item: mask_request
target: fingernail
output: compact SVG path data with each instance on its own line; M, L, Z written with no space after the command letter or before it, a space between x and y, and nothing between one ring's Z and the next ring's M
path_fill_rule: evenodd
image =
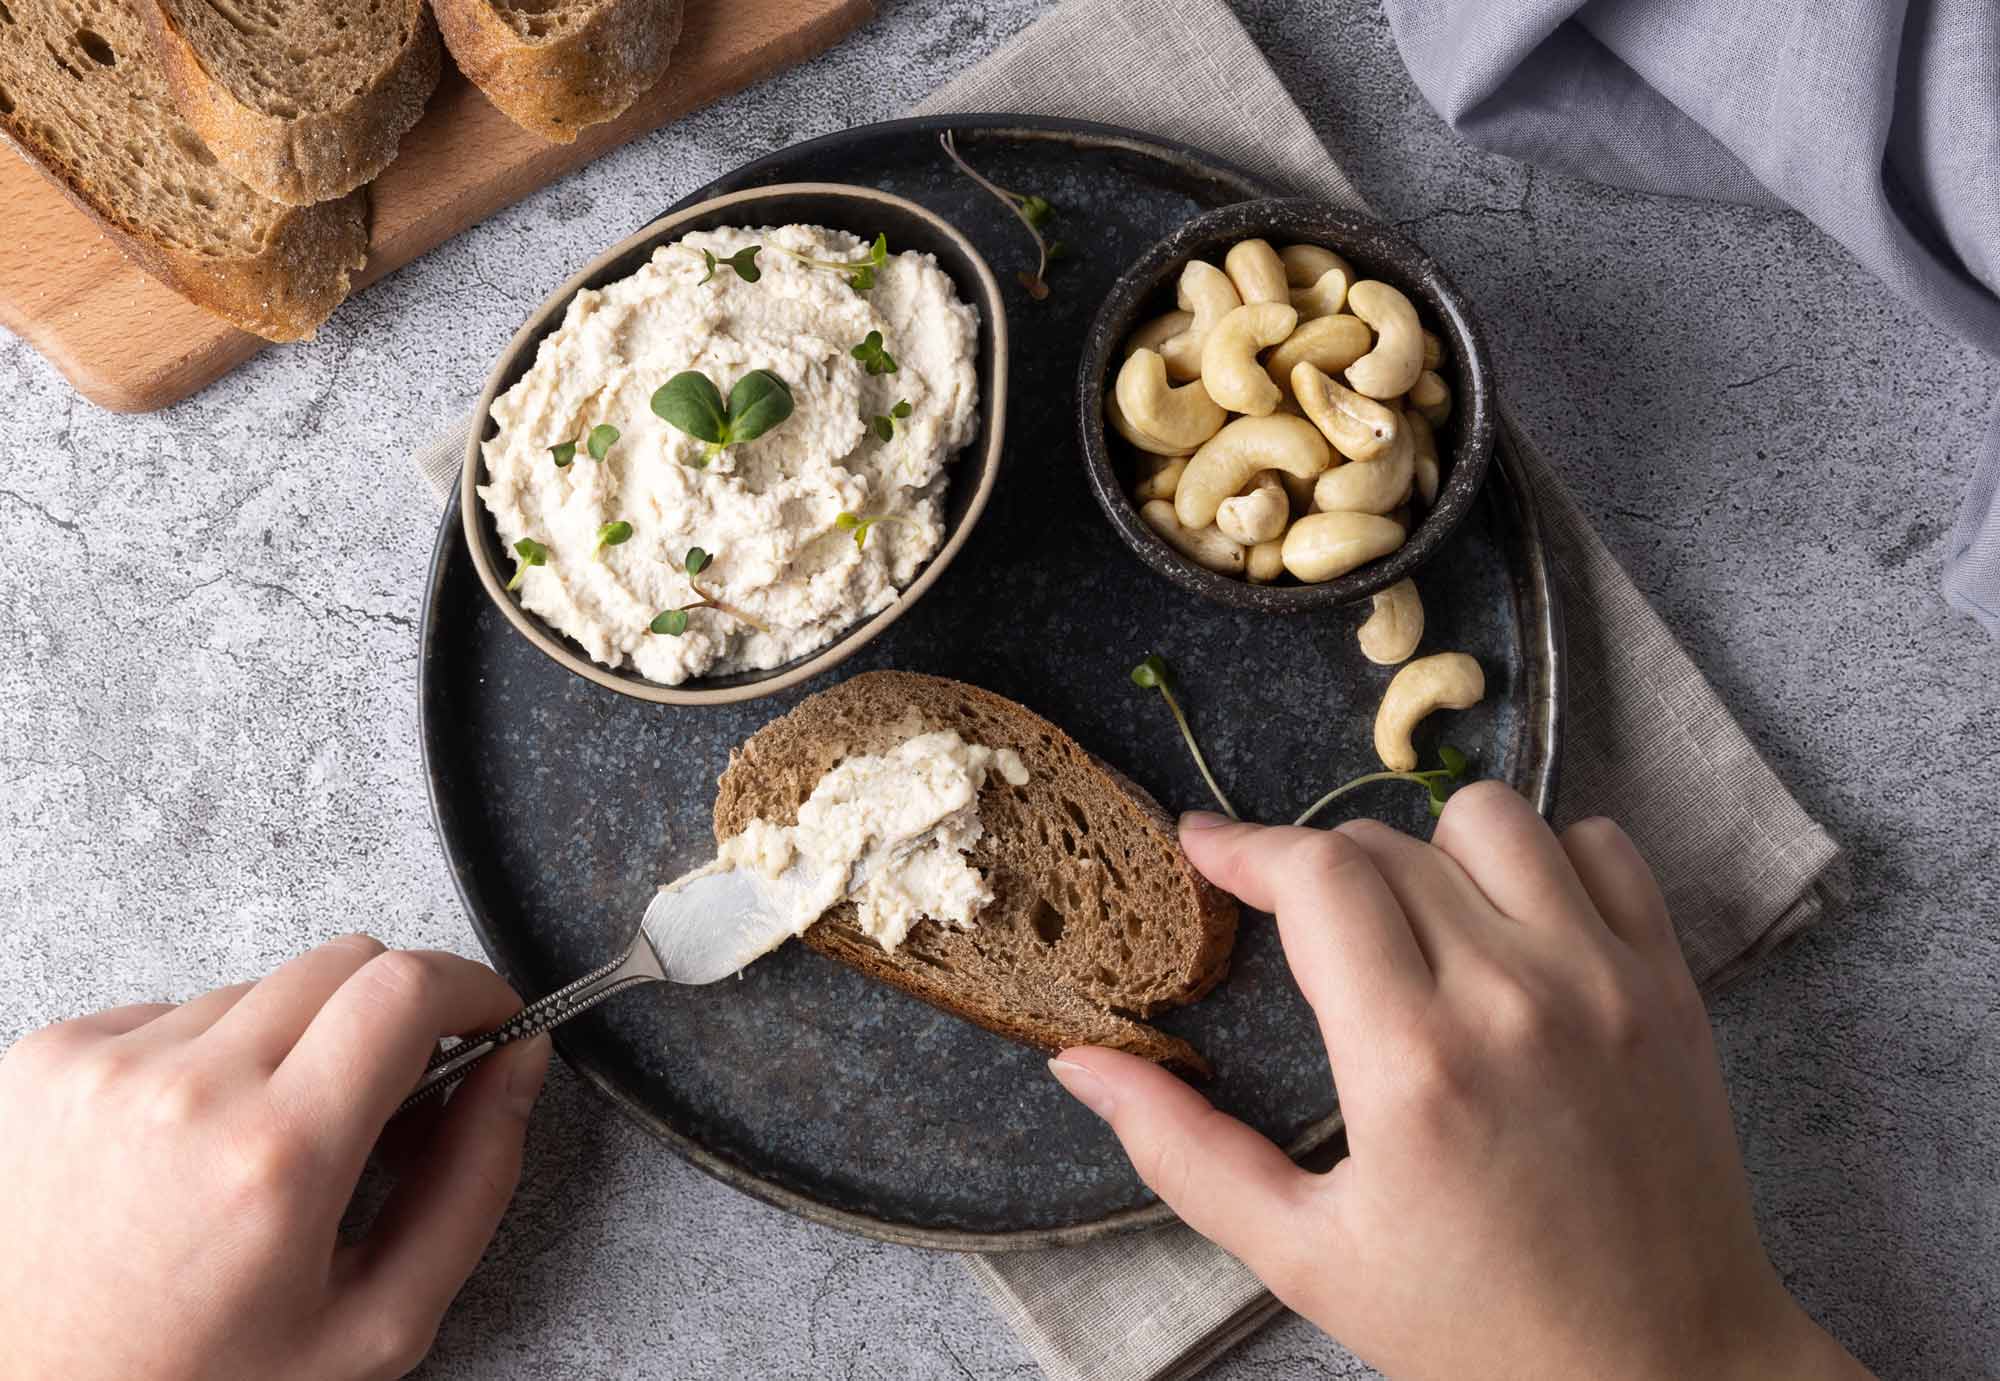
M545 1082L548 1066L548 1059L545 1051L541 1058L520 1057L509 1073L506 1089L506 1096L510 1110L524 1121L530 1116ZM547 1037L536 1037L545 1042Z
M1193 831L1217 828L1231 823L1227 817L1219 813L1208 811L1191 811L1183 814L1178 822L1181 831Z
M1095 1114L1108 1120L1115 1106L1115 1098L1111 1089L1100 1077L1083 1065L1057 1058L1048 1060L1049 1071L1067 1091Z

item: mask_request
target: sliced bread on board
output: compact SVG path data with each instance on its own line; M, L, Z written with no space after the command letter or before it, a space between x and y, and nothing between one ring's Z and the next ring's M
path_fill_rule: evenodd
M555 142L571 143L582 128L616 118L663 76L682 27L683 0L433 0L438 23L455 63L499 109L525 128Z
M807 699L739 745L720 780L713 821L718 842L740 832L754 817L788 825L821 778L846 756L886 751L919 733L953 729L967 742L1019 752L1030 776L1016 788L993 773L978 800L985 836L968 856L996 894L969 931L921 921L892 953L854 927L851 904L842 903L806 932L805 943L824 955L1004 1036L1050 1052L1077 1044L1103 1044L1188 1070L1207 1072L1207 1061L1186 1042L1148 1026L1140 1018L1202 997L1225 975L1239 917L1235 901L1200 877L1179 848L1172 819L1140 788L1085 751L1059 728L1012 701L964 683L905 672L883 671L859 674Z
M362 266L368 241L368 207L365 191L302 209L269 200L227 173L177 112L166 77L133 0L0 0L0 131L132 258L188 298L243 328L276 341L308 337L349 292L350 274Z
M182 116L229 172L270 199L303 206L343 195L371 181L396 155L401 137L420 119L439 78L442 58L438 35L425 0L127 0L142 7Z

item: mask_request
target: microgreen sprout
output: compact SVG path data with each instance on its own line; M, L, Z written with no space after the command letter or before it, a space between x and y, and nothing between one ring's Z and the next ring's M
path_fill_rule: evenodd
M1050 290L1046 278L1051 261L1062 256L1062 246L1059 241L1052 243L1044 236L1043 227L1053 215L1055 209L1045 198L1034 194L1023 195L1002 187L980 174L956 150L954 131L940 133L939 141L946 154L960 170L1004 204L1026 228L1036 244L1039 254L1038 265L1032 273L1024 269L1016 277L1034 300L1047 299Z
M597 539L592 556L600 556L607 547L621 545L630 540L634 533L633 524L622 520L613 520L602 525L597 532Z
M761 623L704 591L695 581L709 566L713 559L711 554L697 546L689 549L684 556L682 565L690 586L700 598L687 604L663 611L654 617L647 626L655 634L679 637L688 630L691 612L700 609L713 609L727 614L760 631L767 631Z
M870 427L882 442L887 443L893 440L896 422L908 418L912 411L912 405L906 400L899 400L886 415L874 415L870 420Z
M565 468L573 462L577 446L576 440L572 439L549 447L548 449L556 468Z
M870 330L862 342L851 348L850 355L861 362L867 374L873 376L898 372L898 363L883 347L883 338L880 330Z
M874 286L875 272L885 266L888 255L886 235L879 232L867 252L860 258L853 260L822 260L781 245L772 246L779 252L808 267L842 273L855 292L866 292Z
M1381 781L1404 781L1427 788L1429 811L1433 817L1441 815L1450 794L1464 779L1470 764L1465 754L1450 745L1441 745L1438 751L1440 768L1414 772L1384 771L1365 774L1329 791L1310 806L1293 823L1302 827L1334 800L1362 786Z
M881 523L898 523L913 527L918 526L912 520L898 515L889 514L859 515L850 511L841 511L836 517L834 526L837 530L850 533L858 550L864 550L870 530L874 525Z
M547 547L531 538L523 538L514 543L514 549L519 559L516 572L505 588L509 591L517 589L522 583L528 568L546 565L548 557Z
M714 277L719 266L727 265L743 282L756 283L762 275L755 258L762 249L763 245L751 245L730 256L720 257L705 249L701 251L707 271L697 284L704 284Z
M608 424L600 424L591 428L585 442L587 452L592 459L600 462L604 461L611 446L619 440L621 433L617 428ZM575 447L571 444L572 456Z
M1142 689L1158 689L1163 696L1173 716L1201 774L1218 803L1231 819L1241 818L1219 786L1209 768L1173 689L1173 676L1169 664L1159 654L1149 654L1128 673L1133 683Z
M708 444L694 464L701 469L731 444L753 440L785 420L793 412L794 400L789 386L774 373L763 369L749 371L735 382L726 403L716 385L699 371L685 371L672 377L652 395L651 410L674 427Z

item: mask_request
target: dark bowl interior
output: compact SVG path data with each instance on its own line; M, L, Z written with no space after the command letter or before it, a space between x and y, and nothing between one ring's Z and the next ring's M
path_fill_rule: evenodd
M560 326L571 299L583 288L601 288L639 270L659 247L700 229L808 224L846 231L866 241L884 232L894 253L910 250L932 254L953 282L961 299L979 309L978 372L980 391L978 429L950 466L939 551L891 608L849 627L830 643L774 668L694 678L671 690L692 693L723 691L769 682L774 690L807 664L846 655L882 628L925 587L924 574L949 560L992 485L987 481L998 466L991 443L1003 422L1005 353L1003 342L1004 303L985 287L994 280L967 245L941 232L932 220L872 188L790 186L762 194L735 194L725 202L663 217L606 255L556 292L511 344L489 380L488 405L482 408L481 443L497 433L489 402L517 383L533 363L542 340ZM576 643L524 610L523 615L601 678L624 682L643 695L666 689L627 668L598 667ZM492 571L512 569L505 548L482 502L469 505L480 517L471 527ZM466 463L477 465L476 449Z
M1143 255L1118 279L1093 321L1080 360L1076 408L1087 475L1094 494L1121 539L1148 566L1187 590L1228 605L1274 613L1296 613L1357 602L1411 574L1442 546L1469 514L1492 459L1496 409L1489 358L1473 311L1439 266L1406 235L1319 200L1269 199L1226 205L1191 219ZM1143 523L1129 495L1135 456L1121 438L1112 445L1102 407L1123 342L1136 325L1173 309L1181 267L1196 257L1220 264L1228 248L1246 238L1265 238L1278 247L1299 243L1318 244L1344 255L1361 276L1389 282L1411 297L1425 323L1443 339L1448 357L1441 370L1452 388L1452 414L1438 431L1441 476L1437 500L1396 552L1323 583L1261 585L1207 570L1179 554Z

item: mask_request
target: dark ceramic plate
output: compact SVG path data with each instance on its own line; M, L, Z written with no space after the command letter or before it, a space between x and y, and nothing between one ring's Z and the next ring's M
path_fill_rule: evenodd
M1163 704L1129 684L1126 670L1150 650L1172 659L1210 757L1248 817L1287 820L1328 785L1373 768L1370 720L1387 672L1363 661L1353 643L1358 611L1277 618L1205 602L1147 569L1115 536L1088 490L1077 451L1070 398L1085 328L1112 280L1149 245L1200 209L1282 191L1198 152L1115 129L1010 116L964 116L866 126L773 154L689 195L687 203L738 188L810 178L875 185L935 209L965 231L1007 286L1014 361L1003 473L979 530L926 598L835 674L892 666L967 679L1028 704L1136 778L1172 810L1207 802ZM979 1251L1044 1246L1166 1220L1100 1123L1053 1084L1039 1056L872 983L795 945L782 948L735 980L699 989L651 987L621 995L557 1033L561 1053L627 1113L701 1167L753 1195L822 1222L897 1242ZM498 968L526 995L545 993L601 963L630 935L654 886L711 853L712 786L734 744L834 675L749 704L672 708L637 702L571 675L514 632L480 589L455 510L441 524L422 626L421 727L437 831L475 930ZM1512 459L1505 452L1461 533L1427 568L1435 599L1425 646L1473 652L1488 673L1488 701L1440 726L1487 774L1508 779L1546 811L1552 801L1561 698L1561 638L1544 556ZM1215 1060L1214 1101L1296 1150L1326 1144L1337 1126L1333 1091L1310 1011L1295 992L1268 919L1246 913L1229 980L1205 1001L1159 1021ZM1078 253L1059 267L1050 300L1033 304L1012 279L1033 253L1021 229L944 160L935 138L945 127L984 174L1050 198ZM1420 792L1380 789L1353 806L1417 832L1429 827Z

